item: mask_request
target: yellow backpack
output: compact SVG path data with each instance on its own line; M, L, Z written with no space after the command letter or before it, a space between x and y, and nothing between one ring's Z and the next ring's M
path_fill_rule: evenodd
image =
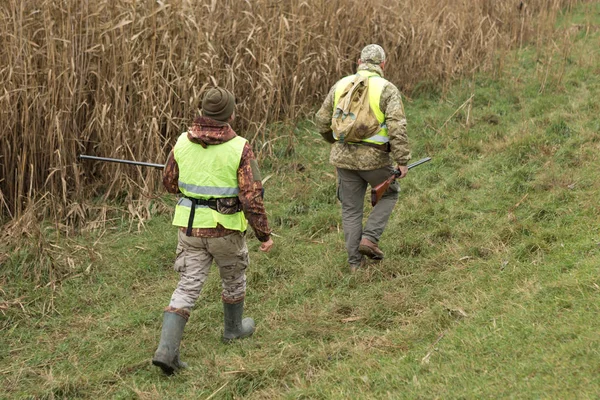
M369 78L360 74L356 74L343 90L332 116L331 128L337 140L344 142L359 142L372 136L380 129L380 124L370 106L369 101Z

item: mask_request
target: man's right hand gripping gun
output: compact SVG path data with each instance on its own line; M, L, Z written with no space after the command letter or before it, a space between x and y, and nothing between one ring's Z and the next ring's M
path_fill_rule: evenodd
M380 184L372 188L371 193L371 203L374 207L377 203L388 189L388 188L394 181L396 179L400 176L400 172L398 169L394 169L392 175L386 180ZM427 162L431 160L431 157L427 157L407 166L409 170L412 168Z

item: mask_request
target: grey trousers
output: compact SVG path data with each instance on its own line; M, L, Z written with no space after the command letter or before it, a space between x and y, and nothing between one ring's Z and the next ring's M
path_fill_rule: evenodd
M248 250L243 233L239 232L222 237L215 238L187 237L183 231L179 230L177 257L174 264L174 269L180 273L180 280L170 300L169 307L191 309L194 305L208 276L213 259L218 267L222 283L222 300L228 303L237 303L244 299L246 290L246 269L249 264L249 257Z
M391 174L393 169L390 165L379 169L367 171L352 170L337 168L338 180L338 187L337 194L342 206L342 221L349 264L354 265L361 263L362 257L358 250L360 239L365 238L375 243L379 241L397 201L400 188L397 180L393 183L372 210L363 229L363 214L367 185L373 187L385 181Z

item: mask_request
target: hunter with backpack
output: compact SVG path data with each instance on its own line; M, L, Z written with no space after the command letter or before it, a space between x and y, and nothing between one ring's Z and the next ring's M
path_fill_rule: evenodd
M363 229L363 213L365 193L368 185L374 187L386 180L392 174L393 162L401 173L400 178L404 178L408 172L407 164L411 158L406 131L406 120L401 95L396 86L382 77L386 62L384 50L379 45L371 44L362 49L356 74L342 78L331 89L316 116L316 128L326 141L332 143L330 162L337 170L337 194L342 206L342 221L351 274L366 264L366 259L382 260L384 256L378 243L398 199L399 185L395 181L372 210Z

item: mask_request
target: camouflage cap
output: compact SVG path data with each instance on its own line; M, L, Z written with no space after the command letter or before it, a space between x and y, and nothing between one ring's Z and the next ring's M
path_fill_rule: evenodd
M369 44L362 49L360 59L362 62L375 64L379 64L385 61L385 53L382 47L376 44Z

